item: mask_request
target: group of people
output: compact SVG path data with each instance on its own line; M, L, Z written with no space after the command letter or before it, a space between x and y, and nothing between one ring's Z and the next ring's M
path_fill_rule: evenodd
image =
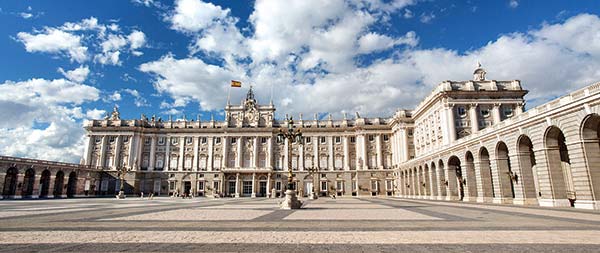
M154 197L154 192L152 192L148 195L147 199L152 200ZM140 194L140 198L143 199L144 199L144 192L141 192Z

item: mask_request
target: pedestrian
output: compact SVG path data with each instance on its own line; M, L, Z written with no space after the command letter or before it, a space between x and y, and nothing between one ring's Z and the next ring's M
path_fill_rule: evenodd
M144 199L144 194L143 190L140 194L140 198L143 199Z

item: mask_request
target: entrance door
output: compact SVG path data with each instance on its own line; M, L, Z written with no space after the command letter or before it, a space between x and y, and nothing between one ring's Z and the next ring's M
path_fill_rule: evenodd
M305 182L305 188L304 186L305 192L302 194L304 194L304 198L305 197L311 196L310 195L313 191L313 182Z
M235 194L236 192L236 182L234 181L228 181L229 185L228 190L229 188L228 194L231 195Z
M185 181L184 184L184 192L185 196L189 196L191 192L191 182L187 181Z
M266 188L267 182L262 181L260 182L259 183L259 196L262 197L266 197L267 191L267 186Z

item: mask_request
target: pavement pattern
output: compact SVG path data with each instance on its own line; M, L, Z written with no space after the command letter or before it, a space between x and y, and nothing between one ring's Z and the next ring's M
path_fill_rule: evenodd
M162 198L149 199L129 198L125 200L107 199L15 200L0 201L0 252L111 252L118 251L151 252L303 252L315 251L336 252L396 252L405 251L430 252L600 252L600 212L562 208L548 208L391 198L367 198L349 198L305 200L304 210L278 210L277 203L280 199L249 198L231 199L208 199L204 198L186 199Z

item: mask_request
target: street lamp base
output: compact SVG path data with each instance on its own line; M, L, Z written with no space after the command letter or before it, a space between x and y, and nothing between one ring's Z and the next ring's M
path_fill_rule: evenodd
M292 190L287 190L285 193L285 198L280 204L280 209L300 209L302 206L302 201L298 200L297 195L296 197L296 192Z
M126 197L124 191L119 191L119 193L116 197L118 198L116 199L125 199Z

